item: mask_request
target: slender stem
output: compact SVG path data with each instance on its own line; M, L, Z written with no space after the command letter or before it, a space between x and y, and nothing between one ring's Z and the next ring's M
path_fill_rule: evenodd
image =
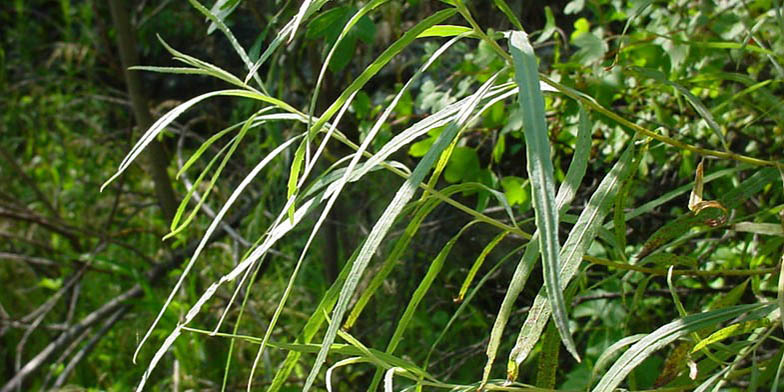
M531 239L532 235L518 228L504 223L479 212L445 195L439 191L421 182L418 186L435 197L482 222L519 236L527 240ZM335 138L347 146L355 150L359 150L359 146L354 143L337 132L335 132ZM381 164L384 168L401 177L407 179L410 175L397 168L382 162ZM372 153L365 151L363 155L369 158L374 156Z
M671 274L676 275L705 276L751 276L775 273L779 270L776 266L771 268L742 270L736 269L732 269L717 271L691 270L673 270ZM582 258L588 262L594 264L602 265L623 270L627 270L636 271L648 274L666 276L669 272L665 269L660 269L650 268L618 262L601 258L586 255Z

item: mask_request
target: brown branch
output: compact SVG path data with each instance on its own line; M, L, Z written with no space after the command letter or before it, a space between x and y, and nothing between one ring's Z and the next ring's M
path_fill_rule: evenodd
M147 105L147 101L142 92L142 84L137 72L131 71L130 67L139 64L135 41L131 28L129 15L124 1L116 0L109 0L110 10L116 31L117 41L125 77L127 90L130 97L137 125L143 129L147 129L154 123ZM167 170L168 160L162 145L157 140L153 140L147 147L146 153L149 164L148 171L154 182L154 186L160 207L167 220L171 220L175 215L178 205Z
M0 390L0 392L10 392L22 386L25 379L44 365L54 353L68 345L82 334L86 329L107 318L122 307L133 305L126 302L133 298L140 297L145 293L139 283L110 300L75 324L61 334L23 366ZM196 249L196 241L183 250L173 253L168 262L157 264L145 274L146 280L151 284L157 283L172 270L180 265ZM253 206L249 205L236 213L229 222L235 223L246 216ZM226 230L221 230L212 235L210 241L214 242L226 236Z

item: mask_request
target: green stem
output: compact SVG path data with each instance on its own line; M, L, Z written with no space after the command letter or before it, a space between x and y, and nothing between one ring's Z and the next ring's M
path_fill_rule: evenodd
M732 269L717 271L691 270L673 270L672 275L704 276L708 277L723 276L751 276L775 273L779 270L776 266L771 268L757 269L750 270L742 269ZM623 270L628 270L640 272L648 274L666 276L669 270L650 268L624 263L618 262L591 256L584 256L583 260L593 264L602 265Z

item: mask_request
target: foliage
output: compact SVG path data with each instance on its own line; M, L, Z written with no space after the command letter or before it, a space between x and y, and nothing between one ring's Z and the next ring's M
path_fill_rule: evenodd
M26 228L30 235L15 236L4 257L23 261L0 270L4 277L27 275L7 295L20 297L22 283L37 286L23 307L3 303L3 319L33 322L34 305L78 295L77 283L95 305L138 285L140 303L120 309L143 316L109 329L116 340L101 339L100 369L127 369L130 355L142 366L102 385L107 388L169 389L181 386L277 391L318 389L453 390L642 390L777 389L782 361L784 189L782 84L784 77L784 21L780 5L762 0L750 3L571 1L559 7L464 1L269 2L218 1L212 6L193 0L164 12L206 19L211 44L236 56L208 56L172 32L160 33L161 45L141 44L150 51L164 49L176 62L136 67L153 80L200 83L167 107L121 160L115 149L99 148L100 129L80 135L92 147L83 151L53 142L57 132L14 132L3 148L23 157L4 160L12 170L2 207L10 233ZM152 140L163 140L176 155L182 205L168 228L156 214L117 208L149 201L150 184L132 163ZM12 88L2 127L33 128L68 107L53 87L26 93L5 73L1 81ZM80 117L97 118L118 108L88 99L59 128L72 137ZM17 73L36 56L19 43L30 23L15 26L10 70ZM145 272L164 255L178 266L162 289L149 284ZM114 202L86 189L72 190L76 178L107 179L104 187L117 192ZM154 229L120 242L110 229L118 221L129 231L151 222ZM41 253L75 262L59 271L40 263ZM26 340L36 327L9 331L5 341ZM87 216L108 216L102 234L89 227ZM81 227L70 236L39 221L45 216L62 228ZM263 17L265 29L248 33L245 21ZM67 314L65 324L90 315L89 306ZM97 83L67 85L100 92L105 87ZM91 378L75 373L71 382L93 386ZM58 159L14 166L47 154ZM81 278L88 267L110 270ZM117 273L126 276L135 286L112 280ZM42 340L22 348L42 351ZM48 375L30 385L50 386ZM84 8L80 20L87 25L91 10ZM205 120L193 112L218 114ZM77 61L96 61L89 52Z

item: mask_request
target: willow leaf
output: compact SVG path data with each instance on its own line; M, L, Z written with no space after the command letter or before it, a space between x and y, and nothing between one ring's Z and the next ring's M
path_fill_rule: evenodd
M695 332L703 328L715 325L750 312L751 313L742 319L746 321L755 320L763 317L775 309L775 304L760 303L748 305L740 305L709 312L690 315L666 324L639 341L627 350L613 365L602 378L593 390L595 392L609 392L614 391L634 368L656 351L682 337Z
M555 201L555 186L546 121L543 96L539 85L538 62L526 33L515 30L510 37L510 50L514 59L515 79L520 90L519 97L520 108L523 114L523 125L526 144L527 170L531 184L536 226L540 233L540 252L542 259L545 286L556 325L566 348L576 360L581 361L568 327L568 319L565 302L558 273L560 264L559 257L560 248L558 238L558 212Z
M524 253L516 268L511 281L507 289L493 326L486 352L488 359L484 369L482 383L486 383L489 379L490 372L496 357L500 342L514 304L523 288L533 268L539 253L538 240L538 230L528 244ZM556 204L559 211L564 212L573 199L585 174L591 146L591 132L592 126L588 112L581 107L577 139L574 154L564 181L560 186L556 200Z
M573 278L577 271L583 256L594 239L602 222L608 213L612 205L620 183L629 175L633 155L633 145L630 145L599 185L573 227L561 251L561 280L566 284ZM547 304L548 299L545 290L540 290L518 336L516 344L511 353L508 374L517 375L515 370L528 355L538 340L550 316L550 308Z
M520 21L517 17L514 12L506 2L505 0L494 0L494 4L504 13L515 28L521 31L525 31Z
M120 164L117 170L101 187L101 192L110 183L121 175L141 153L164 129L167 126L183 113L196 104L208 98L219 96L229 96L249 98L257 100L273 105L290 112L297 112L297 110L284 102L261 93L245 90L231 89L233 90L222 90L206 93L193 98L179 105L157 120L145 133L129 152Z
M394 332L388 344L385 353L392 354L402 340L404 334L411 321L418 306L430 288L433 282L442 269L444 264L454 245L466 230L479 221L472 221L467 224L444 245L439 253L430 265L425 275L414 292L403 314L398 322ZM382 376L380 369L378 369L375 374L370 386L367 390L372 391L376 390Z
M420 161L411 175L399 189L368 235L366 241L363 245L342 290L337 304L333 312L333 321L329 326L314 364L307 378L303 391L306 392L310 389L324 362L330 346L335 338L350 300L370 260L391 227L399 213L413 196L419 185L430 170L438 157L451 142L470 115L488 91L498 74L492 77L474 94L468 104L461 110L456 121L449 124ZM430 17L429 23L436 24L439 18ZM439 17L447 16L442 12Z
M461 302L474 279L479 269L483 264L487 256L508 233L506 231L499 234L487 244L475 261L462 285L455 302Z
M450 37L459 35L465 33L469 33L473 31L470 27L463 26L449 25L437 25L429 28L418 35L417 38L434 37Z

